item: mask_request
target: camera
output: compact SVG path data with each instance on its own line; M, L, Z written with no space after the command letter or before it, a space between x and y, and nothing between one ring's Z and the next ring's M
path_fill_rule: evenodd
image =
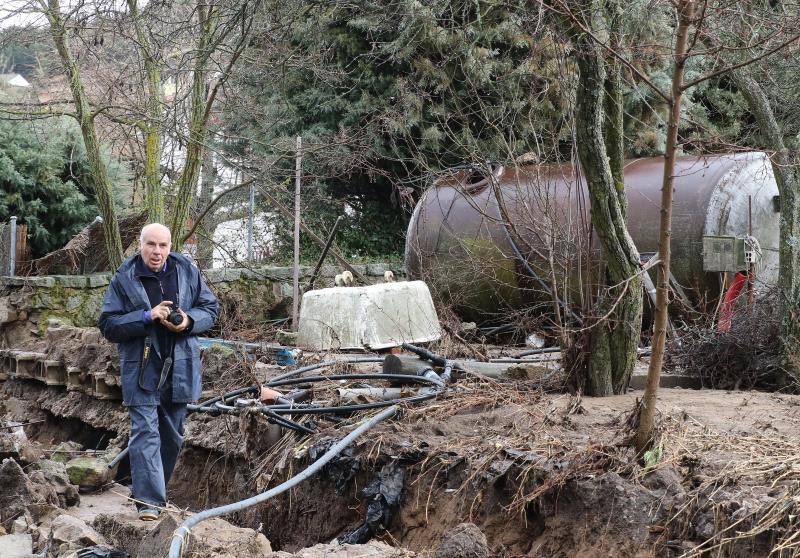
M179 308L177 307L171 309L167 319L172 325L176 326L180 326L184 319L183 315L179 312Z

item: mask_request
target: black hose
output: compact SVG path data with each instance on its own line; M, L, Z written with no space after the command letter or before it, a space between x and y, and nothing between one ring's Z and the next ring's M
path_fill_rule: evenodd
M307 372L334 365L338 363L370 363L383 362L383 357L356 357L354 358L339 360L332 360L319 363L298 368L294 370L275 377L268 381L265 385L272 387L275 382Z
M282 417L275 413L273 409L272 409L267 406L261 405L256 409L266 416L268 421L272 422L289 429L309 434L314 434L315 431L298 423ZM220 412L228 414L239 414L236 412L242 410L239 408L225 405L221 402L217 402L215 406Z
M424 348L408 343L403 343L402 348L414 353L425 360L427 360L438 366L445 366L447 361L444 357L438 355Z
M408 383L429 384L436 385L437 382L423 376L400 374L366 373L359 374L341 374L326 376L314 376L299 378L286 379L275 383L275 386L294 385L308 383L313 383L323 381L352 380L389 380L404 381Z
M358 357L353 359L328 361L299 368L288 373L275 377L265 385L272 387L329 381L346 380L392 380L431 385L432 389L429 393L386 401L349 405L322 407L309 406L300 404L295 406L282 403L274 406L262 405L258 409L271 420L287 428L308 434L315 432L300 424L279 416L286 414L341 414L390 406L396 404L416 403L432 399L439 395L443 387L448 381L454 364L447 360L425 349L409 344L402 344L405 348L432 362L445 366L444 381L438 381L429 377L398 374L345 374L296 378L291 377L302 373L333 365L339 362L352 363L364 363L381 362L384 358L368 357ZM237 414L238 408L227 405L228 400L243 394L261 390L257 384L222 394L197 404L187 404L187 411L192 413L199 412L215 415L226 414ZM109 464L109 470L117 465L130 451L127 446ZM304 389L283 397L305 395Z
M527 356L557 352L561 351L560 347L547 347L543 348L540 348L523 351L510 358L521 358Z
M275 409L274 412L278 414L342 414L385 407L397 404L397 405L422 402L432 399L439 395L438 391L428 393L390 400L366 403L325 407L308 407Z

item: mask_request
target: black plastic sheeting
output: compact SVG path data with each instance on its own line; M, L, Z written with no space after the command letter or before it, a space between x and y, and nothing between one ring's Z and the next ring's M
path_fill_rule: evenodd
M339 538L339 542L343 544L362 544L370 540L376 532L387 528L401 501L405 480L405 469L396 463L389 463L383 467L375 479L362 490L362 496L368 503L366 516L364 524L353 532Z

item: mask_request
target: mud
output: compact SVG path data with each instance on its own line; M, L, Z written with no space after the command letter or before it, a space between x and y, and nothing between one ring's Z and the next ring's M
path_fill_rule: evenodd
M654 454L644 462L636 458L627 442L631 433L627 420L641 392L596 399L543 393L526 381L489 382L463 378L452 392L423 406L406 409L401 416L374 429L327 466L321 474L265 504L225 518L234 525L265 535L275 556L308 555L313 546L335 540L387 543L388 547L356 545L340 556L435 555L472 544L476 555L510 556L698 556L713 546L717 556L766 556L796 531L800 470L794 464L799 446L800 397L765 393L661 389L658 422L661 434ZM339 423L316 419L321 432L310 438L279 430L259 414L236 417L190 416L186 426L186 444L169 490L172 504L193 511L249 497L294 476L354 426L359 417ZM35 423L24 427L28 441L46 456L66 440L79 443L64 451L81 453L126 445L129 419L120 403L28 379L11 378L2 383L2 420ZM9 510L4 523L29 516L40 531L54 508L68 511L96 529L108 543L135 553L149 527L136 524L131 503L123 496L114 508L92 516L93 495L82 495L76 507L70 487L34 472L39 456L20 457L24 483L11 465L2 464L13 483L1 483L0 494ZM233 354L207 353L208 370L225 370L211 386L220 389L277 374L279 368L244 362ZM47 356L73 362L78 354L65 349ZM123 466L116 479L124 486L127 472ZM94 370L108 372L108 365L97 364ZM125 491L121 485L104 491Z

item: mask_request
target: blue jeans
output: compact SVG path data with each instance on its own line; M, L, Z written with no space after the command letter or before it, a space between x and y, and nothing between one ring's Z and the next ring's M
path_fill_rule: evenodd
M160 391L159 405L128 406L131 422L131 433L129 444L133 497L137 500L158 506L164 506L167 502L166 487L172 475L183 444L184 422L187 411L187 403L172 403L172 382L167 382Z

